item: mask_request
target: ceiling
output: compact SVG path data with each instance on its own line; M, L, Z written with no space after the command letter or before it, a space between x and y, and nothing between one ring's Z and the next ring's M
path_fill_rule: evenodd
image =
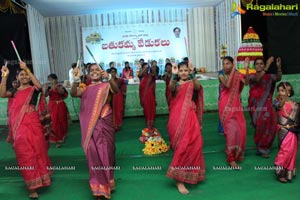
M78 15L89 14L114 10L133 9L158 8L187 8L209 6L214 6L218 4L224 0L22 0L26 3L37 9L43 16L55 16Z

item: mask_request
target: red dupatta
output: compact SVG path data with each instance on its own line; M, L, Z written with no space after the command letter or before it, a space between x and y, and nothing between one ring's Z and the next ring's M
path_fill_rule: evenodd
M168 125L168 130L169 134L173 135L174 132L174 136L170 138L172 146L174 150L176 149L187 128L186 125L188 120L192 120L188 117L189 112L191 108L191 104L193 96L194 90L194 86L193 82L190 81L186 83L178 86L177 87L177 91L176 98L171 99L170 108L170 113ZM203 90L202 86L200 86L200 90L198 91L195 99L194 99L197 118L198 121L200 126L200 132L202 129L202 119L204 102L203 101Z
M18 90L14 96L14 100L12 106L12 110L13 108L14 112L11 112L11 116L10 121L11 119L13 137L14 139L16 135L16 132L22 121L25 113L29 110L34 109L35 111L35 105L31 105L29 104L32 98L35 88L34 86L31 86L27 88L22 90ZM41 123L43 126L43 132L47 140L52 133L50 114L47 107L45 95L42 93L39 100L38 105L38 110L39 116ZM34 108L30 107L33 106Z
M240 98L240 94L243 87L241 80L242 75L238 72L234 72L231 83L230 88L226 88L222 83L220 88L221 88L220 98L218 103L219 107L219 113L220 119L224 128L224 135L226 139L226 149L227 159L228 163L235 161L239 161L243 160L244 151L246 142L246 123L244 115L243 109Z
M176 87L177 94L175 98L171 100L170 107L170 113L167 127L172 148L174 151L174 156L167 172L168 177L180 182L194 184L205 179L205 168L204 159L202 151L203 143L201 131L202 127L201 120L202 122L203 100L203 93L202 86L196 94L196 98L194 97L194 83L190 81Z
M98 84L93 84L88 86L84 92L81 98L80 117L79 115L82 137L82 146L85 153L87 155L87 151L92 134L95 127L105 104L109 93L110 87L109 83L100 83Z
M32 86L22 90L18 90L15 94L14 99L12 106L12 110L14 110L14 112L11 112L10 118L12 126L12 130L13 138L15 138L17 131L17 130L21 123L23 119L24 115L27 111L28 108L29 110L29 104L32 98L33 93L35 88Z
M231 115L238 111L241 112L243 111L240 101L240 94L243 87L241 84L240 78L241 74L240 73L235 71L233 75L231 84L230 89L221 89L220 97L219 102L219 112L221 117L220 117L222 124L225 124L227 119L228 120L231 116Z

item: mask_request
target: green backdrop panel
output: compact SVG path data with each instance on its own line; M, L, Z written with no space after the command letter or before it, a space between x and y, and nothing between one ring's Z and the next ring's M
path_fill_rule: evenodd
M218 92L219 82L216 78L215 80L208 80L200 81L204 89L204 101L205 107L203 108L207 111L214 110L218 110ZM127 90L125 110L125 116L143 116L143 111L139 101L139 85L128 85ZM168 109L165 96L165 83L156 83L156 95L157 105L156 110L157 114L168 114ZM284 75L281 81L289 81L294 88L295 94L291 99L297 102L300 102L300 74L296 74L292 75ZM69 95L65 101L67 105L72 119L74 120L78 120L78 115L80 108L80 98L73 98ZM0 98L0 125L6 124L7 118L7 98ZM249 90L248 86L243 89L242 96L242 101L244 106L248 106L247 105Z

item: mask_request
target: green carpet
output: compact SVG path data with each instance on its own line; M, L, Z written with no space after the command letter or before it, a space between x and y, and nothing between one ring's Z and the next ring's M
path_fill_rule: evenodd
M255 151L253 139L253 128L247 123L247 146L245 154L245 160L241 163L242 171L215 170L216 167L227 166L225 152L224 154L225 142L224 136L217 134L218 117L218 113L205 113L203 119L204 156L206 168L206 180L198 185L186 185L191 193L187 195L182 195L177 191L173 180L167 178L165 174L172 157L172 151L156 156L144 156L142 150L143 146L138 139L144 126L144 118L140 117L125 118L123 124L122 130L116 134L116 157L117 165L121 168L115 171L116 189L112 195L112 200L183 200L188 199L227 200L238 199L247 200L270 199L275 200L290 199L299 199L300 194L299 177L295 178L292 183L283 184L277 181L273 170L256 170L255 166L272 166L277 152L277 140L275 140L270 158L266 159L255 155ZM54 173L51 186L46 188L39 189L40 200L93 200L89 187L88 180L89 176L85 157L80 145L80 130L78 121L70 125L68 136L65 144L60 148L50 147L49 154L54 166L62 166L76 168L73 170L56 170ZM7 129L0 127L0 200L20 200L27 199L27 192L22 177L18 171L4 169L8 166L16 166L15 156L11 145L5 142ZM156 126L168 143L166 127L168 116L165 115L156 117ZM140 166L151 166L160 168L160 170L134 170ZM250 122L248 114L245 119ZM299 159L297 159L297 169L299 166Z

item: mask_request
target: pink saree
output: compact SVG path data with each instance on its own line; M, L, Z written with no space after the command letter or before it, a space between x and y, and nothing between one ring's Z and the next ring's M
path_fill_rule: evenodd
M123 67L122 74L121 78L123 79L127 79L127 80L131 78L133 78L133 70L130 66L127 71L125 67L124 69Z
M289 101L283 105L281 109L277 111L278 119L278 123L277 127L279 144L280 144L280 148L278 153L275 159L275 164L278 168L276 172L278 177L284 177L290 180L295 176L296 157L297 153L297 138L296 134L293 130L299 123L299 106L295 102Z
M220 96L218 104L219 110L219 114L222 125L224 129L224 135L226 139L226 149L227 159L228 163L235 161L242 161L244 156L244 152L246 141L246 123L240 98L240 94L242 90L243 86L241 79L243 75L236 71L233 75L231 84L230 88L226 88L221 82L220 91Z
M111 198L111 192L115 186L113 169L111 169L115 164L115 156L114 135L115 131L112 118L112 110L109 104L106 103L110 88L109 83L101 83L97 84L92 84L88 86L81 97L80 120L82 139L82 146L86 155L88 163L90 177L89 181L92 192L94 196L103 196L106 198Z

